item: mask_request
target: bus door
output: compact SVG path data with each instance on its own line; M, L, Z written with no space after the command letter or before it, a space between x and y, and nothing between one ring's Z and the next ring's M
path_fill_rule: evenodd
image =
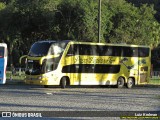
M139 59L139 84L147 83L148 82L149 70L149 65L148 67L146 59L140 58Z
M126 47L122 47L122 57L120 62L121 64L121 68L122 66L121 70L125 70L122 72L126 74L124 75L128 78L131 77L135 78L135 83L136 85L139 79L139 65L138 52L138 48L136 47L128 47L124 46Z
M139 48L139 55L138 62L139 60L138 64L139 63L138 67L139 65L138 69L139 67L139 81L138 79L139 83L138 81L139 84L147 83L150 75L150 70L149 69L150 65L149 52L149 48Z

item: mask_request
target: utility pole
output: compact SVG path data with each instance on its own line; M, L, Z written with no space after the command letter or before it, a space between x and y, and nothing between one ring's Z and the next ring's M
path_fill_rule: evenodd
M99 9L98 16L98 41L100 44L101 38L101 0L99 0L99 7L98 11Z

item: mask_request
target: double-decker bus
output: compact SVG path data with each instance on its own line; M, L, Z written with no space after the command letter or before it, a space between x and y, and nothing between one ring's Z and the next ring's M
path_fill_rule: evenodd
M145 84L149 81L150 75L150 68L151 64L150 57L151 55L150 48L146 46L133 45L121 44L106 44L102 43L80 42L69 41L39 41L34 43L31 48L27 56L25 56L27 59L26 64L27 62L26 73L26 77L25 82L28 84L44 85L44 87L48 87L50 85L59 85L63 88L69 85L115 85L119 88L125 86L131 89L133 85Z
M5 84L6 82L6 74L7 60L7 44L3 43L0 43L0 84Z

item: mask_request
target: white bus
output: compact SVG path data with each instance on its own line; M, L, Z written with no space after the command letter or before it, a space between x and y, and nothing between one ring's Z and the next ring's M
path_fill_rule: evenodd
M6 82L6 74L7 60L7 44L3 43L0 43L0 84L5 84Z

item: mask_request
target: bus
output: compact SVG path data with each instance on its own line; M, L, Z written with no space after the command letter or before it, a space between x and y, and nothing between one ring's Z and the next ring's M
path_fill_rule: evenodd
M135 85L146 84L149 82L150 74L151 58L151 54L150 47L146 46L135 45L121 44L108 44L100 43L82 42L78 42L66 40L61 41L40 41L36 42L32 45L28 55L22 56L21 59L26 57L26 70L25 72L26 76L25 80L26 84L44 85L42 86L47 87L50 85L60 85L62 89L70 85L115 85L119 88L126 86L127 88L131 88Z
M0 43L0 84L5 84L6 82L6 75L7 61L7 44L3 43Z

